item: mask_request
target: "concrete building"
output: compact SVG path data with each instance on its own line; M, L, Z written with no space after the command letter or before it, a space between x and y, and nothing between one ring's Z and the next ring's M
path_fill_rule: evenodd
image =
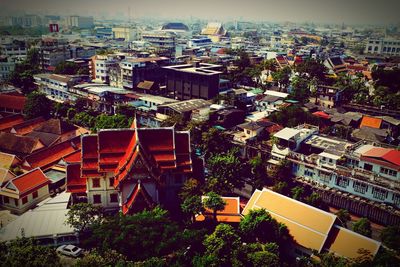
M47 95L51 99L57 101L63 102L68 100L73 101L78 97L72 93L69 88L78 83L87 80L87 76L81 76L77 75L75 76L69 75L47 74L38 74L34 76L35 84L38 86L39 90Z
M113 27L112 30L113 38L118 39L122 39L125 41L129 42L134 41L138 39L138 34L137 29L131 27L127 27Z
M217 71L222 66L213 64L199 63L192 64L194 65L188 64L163 67L166 72L167 91L172 94L176 98L182 100L197 98L205 99L207 100L212 98L219 94L220 74L223 72Z
M14 71L16 64L16 62L10 57L1 57L0 55L0 82L4 82L4 81L8 80L8 79L13 71Z
M392 56L399 56L400 54L400 40L398 39L380 38L382 39L369 39L366 43L365 51L363 51L367 54L374 54Z
M142 33L142 40L147 42L151 44L151 45L155 50L158 54L169 56L173 55L175 52L176 40L176 36L174 33L166 31L153 31L149 32L146 32Z
M135 89L140 82L145 81L153 81L157 83L164 82L163 70L161 67L169 64L170 59L166 57L146 57L144 58L128 58L123 60L119 63L119 67L113 73L113 77L111 77L111 81L116 83L120 87L128 89Z
M93 28L94 24L94 20L93 17L74 16L67 16L65 20L66 26L71 27L75 27L83 29L88 29Z

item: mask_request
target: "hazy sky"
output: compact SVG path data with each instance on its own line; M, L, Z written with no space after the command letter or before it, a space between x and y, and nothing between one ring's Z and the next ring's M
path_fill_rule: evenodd
M129 9L132 18L138 17L153 16L161 18L187 18L191 16L214 20L238 19L249 20L308 22L360 23L377 24L400 23L400 0L241 0L163 0L0 0L1 6L0 12L4 15L13 12L39 12L43 14L74 14L113 17L128 17Z

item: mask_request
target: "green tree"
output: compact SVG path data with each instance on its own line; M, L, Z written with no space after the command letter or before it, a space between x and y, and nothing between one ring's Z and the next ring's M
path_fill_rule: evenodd
M110 115L102 114L96 117L96 119L95 126L96 130L104 129L125 128L129 128L132 123L133 119L133 118L128 119L126 116L117 114L115 115Z
M78 97L74 102L74 108L79 112L83 112L85 109L87 105L87 99L82 97Z
M26 60L21 63L16 64L14 71L10 74L9 82L15 86L21 89L24 94L27 94L33 91L36 87L34 81L33 75L39 73L39 65L40 59L38 50L34 49L29 49Z
M226 194L232 192L236 188L242 188L244 184L243 178L243 174L244 166L240 159L232 151L226 154L216 154L210 157L207 161L207 167L210 174L210 177L207 178L207 188L211 191L216 192L220 194Z
M289 67L285 67L282 69L280 69L272 73L272 77L274 81L278 82L280 87L286 88L288 86L289 82L290 74L291 74L291 70Z
M194 222L196 214L198 214L204 211L204 209L201 197L196 195L195 195L185 198L185 199L181 205L181 208L183 212L191 216L192 222Z
M215 222L217 222L217 212L220 211L224 210L226 203L222 198L222 197L214 192L210 192L207 194L207 198L205 198L204 202L204 206L209 209L213 211L213 217Z
M301 186L297 186L291 189L292 197L293 199L297 200L301 200L302 196L304 192L304 188Z
M53 102L47 98L45 94L35 91L29 94L28 94L26 102L24 108L24 113L26 117L26 118L31 119L41 116L45 118L49 118L50 117L53 110Z
M249 244L244 244L240 247L236 253L238 259L237 266L252 266L256 267L261 266L267 266L276 267L280 266L279 247L276 243L269 243L265 244L259 243L251 243Z
M249 179L249 181L252 187L252 192L256 189L261 189L262 187L270 182L268 178L267 167L266 165L260 156L256 156L256 157L251 158L248 163L249 163L249 169L250 173L247 175Z
M312 79L315 78L319 81L323 81L325 80L325 76L327 72L327 68L319 61L313 59L309 59L301 63L296 66L296 71L303 77L308 77Z
M343 227L346 227L348 221L349 222L351 219L349 212L345 209L341 209L339 210L335 213L336 215Z
M308 204L317 208L323 209L323 202L319 194L315 192L312 192L309 196L305 198L305 202Z
M184 200L189 197L194 196L199 196L201 195L201 191L200 184L197 179L192 178L188 178L190 179L186 180L182 187L180 192L179 195L182 200Z
M243 240L250 243L259 242L263 243L270 242L280 242L281 238L282 239L288 238L284 236L287 232L286 226L279 223L264 209L258 209L254 210L250 210L248 214L244 216L239 225L240 234Z
M120 254L115 251L111 250L107 250L103 252L97 250L93 250L88 253L84 255L84 257L78 260L75 265L77 267L92 267L96 266L97 267L120 266L127 266L127 258L123 255Z
M20 238L12 241L0 243L1 254L0 254L1 266L35 266L39 267L54 266L61 266L59 257L56 252L54 248L46 246L42 246L35 244L33 240L25 238Z
M73 62L67 62L63 61L65 62L61 62L56 65L54 72L58 74L71 75L76 75L80 69L79 65Z
M362 218L353 224L353 231L354 231L362 235L369 237L371 237L372 233L371 225L370 221L366 218Z
M206 250L205 255L207 257L211 257L214 261L211 266L232 266L232 262L234 259L234 255L235 251L240 245L240 237L236 234L234 228L231 226L224 223L217 225L214 232L206 237L203 243Z
M81 112L77 113L75 109L69 109L67 114L68 118L74 113L76 113L74 116L73 117L72 121L76 124L86 128L91 128L95 126L96 118L86 112Z
M311 94L311 92L309 88L309 84L306 78L303 78L298 76L294 78L292 82L292 90L290 94L291 97L298 101L302 103L305 103L309 101L309 98Z
M381 239L383 243L383 244L392 249L394 249L400 251L400 226L396 225L392 225L394 226L388 226L382 230L381 235Z
M66 223L72 227L79 232L83 232L85 231L95 224L101 221L102 217L102 208L89 203L78 203L71 206L67 214Z
M207 158L212 154L218 154L223 153L229 150L231 146L231 145L227 136L224 132L215 128L210 128L207 132L203 132L202 135L202 149L205 153L206 158Z
M152 210L147 210L131 215L122 215L118 214L112 217L107 218L98 224L94 224L91 228L91 235L87 241L87 245L92 246L96 246L102 250L111 249L116 251L121 254L125 255L129 260L136 261L142 261L154 257L161 257L169 255L174 252L187 247L189 244L199 242L194 240L193 235L189 235L180 229L178 224L170 219L166 210L157 207Z

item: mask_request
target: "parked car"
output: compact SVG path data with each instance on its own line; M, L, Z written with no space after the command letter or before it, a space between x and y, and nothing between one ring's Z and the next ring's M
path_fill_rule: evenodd
M83 253L83 249L80 248L76 246L72 245L61 245L63 246L59 246L56 251L59 253L67 256L78 257Z

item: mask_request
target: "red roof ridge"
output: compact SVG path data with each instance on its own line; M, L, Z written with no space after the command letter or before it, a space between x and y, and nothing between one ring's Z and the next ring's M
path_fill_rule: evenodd
M21 196L33 189L51 182L49 178L47 178L43 171L38 167L28 172L14 178L9 181L8 183L12 183L18 191L19 195ZM30 176L33 175L38 172L39 172L42 180L34 179ZM23 180L22 181L20 185L19 183L21 179L27 179L27 181ZM36 184L33 182L37 182Z

